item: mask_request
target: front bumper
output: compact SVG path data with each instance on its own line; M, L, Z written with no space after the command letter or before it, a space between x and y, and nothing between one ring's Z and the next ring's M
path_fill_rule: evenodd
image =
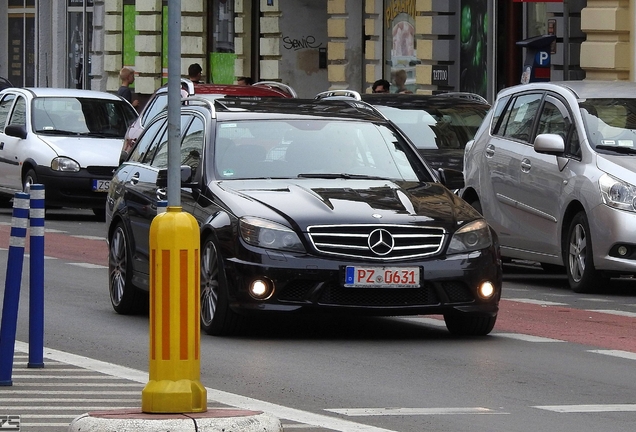
M625 275L636 275L636 213L620 210L601 204L594 208L588 216L588 222L590 227L593 249L595 268L598 270L612 272ZM626 245L630 253L621 258L615 251L618 245Z
M78 172L62 172L54 171L49 167L40 166L36 168L37 181L45 186L45 202L47 206L55 206L79 208L93 208L100 209L105 208L107 192L97 192L92 190L93 180L111 181L115 167L90 167L87 169L83 168Z
M237 312L318 310L384 316L427 314L443 314L449 312L472 312L493 316L497 314L502 284L502 272L495 250L491 249L446 257L435 257L422 260L386 264L392 266L420 266L420 288L349 288L344 286L345 267L349 265L384 265L376 263L348 262L339 260L269 253L261 256L261 263L235 259L227 260L224 265L229 288L231 308ZM274 294L267 300L255 300L248 294L248 286L255 278L265 278L274 284ZM481 299L477 293L478 284L489 280L495 287L495 294L488 300Z

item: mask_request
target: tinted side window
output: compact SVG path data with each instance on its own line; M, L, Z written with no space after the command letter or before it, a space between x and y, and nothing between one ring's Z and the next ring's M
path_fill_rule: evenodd
M145 162L153 161L149 163L154 167L161 168L167 168L168 164L168 133L165 133L160 142L158 146L153 146L148 155ZM192 116L186 114L182 114L180 122L181 123L180 128L180 136L183 136L185 129L192 119Z
M4 131L6 120L12 105L14 98L15 100L15 95L11 94L7 94L0 102L0 132Z
M193 120L184 136L181 146L181 165L189 165L192 169L192 178L198 180L201 174L199 170L201 158L203 154L204 134L204 123L202 119L195 116Z
M166 129L166 119L152 123L150 126L140 138L129 159L130 161L139 162L143 161L149 149L155 143L156 148L156 142L160 140Z
M156 96L147 110L143 114L142 124L145 124L152 120L157 114L167 106L167 93L161 93Z
M537 135L542 134L559 134L565 141L569 123L556 105L551 102L547 101L544 106L540 116L537 132Z
M494 108L493 116L491 124L492 129L490 133L497 135L498 125L500 118L510 99L510 95L506 97L499 100Z
M532 127L542 99L543 94L526 94L517 97L509 107L503 118L499 129L498 134L503 136L509 138L526 142L530 142L532 135Z

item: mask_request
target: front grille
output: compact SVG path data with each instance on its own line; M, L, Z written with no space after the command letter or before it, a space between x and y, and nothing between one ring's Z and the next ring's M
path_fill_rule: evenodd
M438 304L439 300L431 284L425 284L424 287L416 289L398 289L394 288L386 289L370 288L372 289L358 288L344 288L335 284L329 284L324 287L321 295L316 303L327 305L341 305L345 306L354 305L374 307L380 307L384 306L388 307L428 305Z
M423 257L439 254L443 245L446 232L443 228L403 225L334 225L332 226L314 226L308 227L309 236L314 246L318 252L331 255L378 260L393 260Z
M299 279L292 281L283 287L277 298L282 302L310 304L330 306L393 307L433 306L431 305L469 303L475 300L469 289L462 281L446 281L438 283L425 282L421 288L346 288L336 282L319 282Z
M112 177L116 168L117 167L107 166L89 166L86 168L87 172L91 175L100 176Z

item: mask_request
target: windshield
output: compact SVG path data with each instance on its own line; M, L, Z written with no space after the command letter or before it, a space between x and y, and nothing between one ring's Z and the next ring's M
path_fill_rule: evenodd
M592 147L604 153L611 153L632 154L636 152L636 99L587 99L579 104L586 127L588 138Z
M420 181L416 172L421 176L429 176L428 172L404 141L400 140L388 127L365 122L326 120L247 120L218 123L216 136L215 165L217 177L224 179L251 178L376 178L412 181ZM421 181L433 181L430 177Z
M473 138L488 110L488 105L483 107L477 106L461 106L425 109L397 108L386 106L376 106L376 108L397 125L419 149L463 149L468 141Z
M34 131L41 134L58 135L83 135L95 137L116 138L123 138L129 125L134 122L136 115L135 110L125 102L118 100L91 98L61 97L41 97L33 99L32 120L32 126Z

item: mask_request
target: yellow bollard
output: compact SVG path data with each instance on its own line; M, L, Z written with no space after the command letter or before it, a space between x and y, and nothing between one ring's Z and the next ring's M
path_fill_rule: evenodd
M146 413L191 413L207 411L207 391L200 381L200 241L198 224L192 215L182 211L182 207L171 207L153 219L150 229L150 362L149 381L142 392L142 411Z

